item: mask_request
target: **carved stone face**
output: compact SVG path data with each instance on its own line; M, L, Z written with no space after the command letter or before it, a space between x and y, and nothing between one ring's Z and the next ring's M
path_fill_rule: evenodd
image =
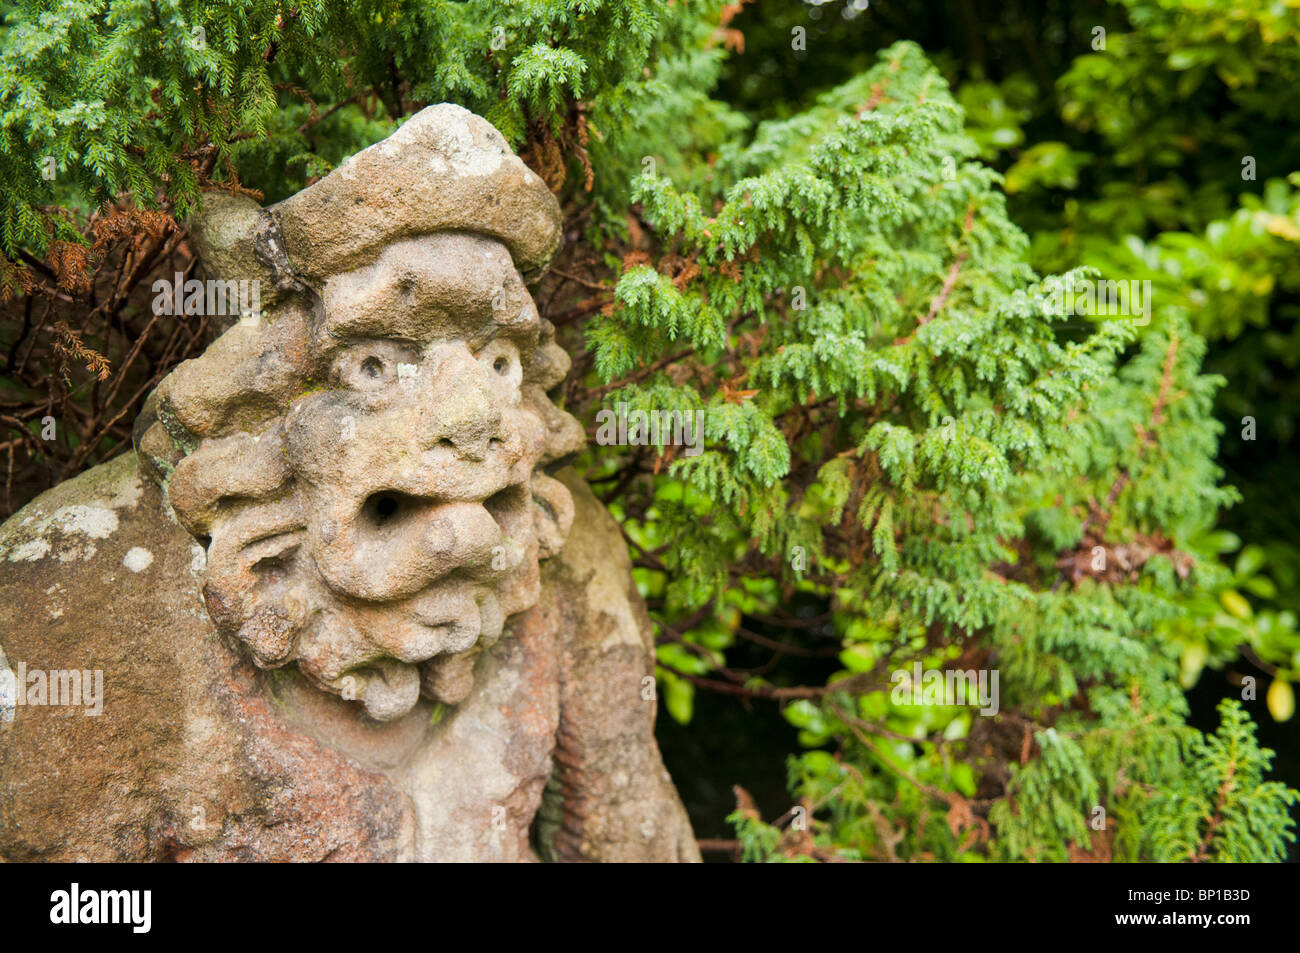
M353 156L327 177L268 210L245 198L213 195L193 235L206 266L229 280L260 276L265 316L233 326L199 358L181 364L158 386L136 425L136 442L143 464L165 487L175 515L206 549L204 602L219 630L242 643L260 667L296 666L319 687L362 702L372 718L390 720L410 710L420 696L455 704L470 692L475 657L499 638L508 619L537 603L540 560L560 550L572 521L572 502L565 487L539 470L581 449L585 438L578 422L552 405L545 393L562 380L570 364L531 299L520 273L537 275L560 242L560 209L554 197L487 122L452 104L438 104L411 117L391 137Z
M277 667L292 661L321 688L362 701L372 718L391 719L409 711L420 695L454 703L468 694L476 653L499 639L505 620L537 603L540 559L558 550L572 522L572 503L564 486L535 469L554 450L556 418L573 421L550 404L543 391L567 362L553 343L539 348L542 322L505 246L489 238L447 231L392 243L371 264L327 278L311 321L290 311L271 329L235 327L228 335L266 338L239 365L252 375L282 375L285 353L311 369L295 387L269 389L289 392L284 412L258 433L215 434L177 462L167 484L177 517L200 539L208 537L205 600L217 627L241 640L261 667ZM194 399L221 366L201 376L183 364L160 390L160 419L192 429L211 400Z

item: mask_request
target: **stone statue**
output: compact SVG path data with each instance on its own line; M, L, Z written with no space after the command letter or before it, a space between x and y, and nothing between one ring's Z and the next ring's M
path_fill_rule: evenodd
M560 244L559 203L489 124L459 106L433 105L302 192L265 210L249 199L216 194L193 232L212 285L255 281L259 306L239 318L203 355L176 368L147 400L132 452L45 493L0 528L0 858L63 860L699 860L693 834L654 742L653 641L617 526L566 462L585 445L581 425L547 398L570 365L527 291Z

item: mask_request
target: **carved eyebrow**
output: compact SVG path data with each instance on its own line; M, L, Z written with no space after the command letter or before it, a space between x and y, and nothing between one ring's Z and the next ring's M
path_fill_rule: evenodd
M340 359L361 349L377 345L386 345L413 352L418 355L422 355L427 345L404 338L367 335L337 337L324 353L324 360L331 366L335 366Z
M498 322L492 320L482 332L467 339L466 343L472 352L476 354L497 340L507 328Z
M497 340L504 340L514 345L523 354L530 349L536 347L539 328L536 324L522 326L506 324L489 318L482 321L479 327L468 335L436 335L427 340L416 340L406 336L388 336L363 333L336 337L328 353L328 360L334 360L343 354L368 345L381 344L394 345L408 349L422 356L431 348L460 339L475 356Z
M426 345L406 337L366 335L359 335L342 339L340 349L353 349L375 344L388 344L419 351L423 349Z

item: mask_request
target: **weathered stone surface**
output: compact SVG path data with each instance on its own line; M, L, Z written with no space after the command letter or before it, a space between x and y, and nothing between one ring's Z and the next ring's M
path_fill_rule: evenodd
M553 789L558 789L560 823L551 840L555 857L598 861L699 861L699 852L684 809L661 759L653 734L655 702L652 625L631 575L631 564L618 525L571 468L559 474L575 500L575 525L583 529L572 533L560 557L543 564L544 611L553 614L563 643L559 654L561 714Z
M199 593L204 553L167 515L158 489L138 473L132 453L53 488L0 527L0 636L10 673L21 663L30 677L9 685L28 694L31 671L102 671L102 713L87 715L88 705L18 705L0 713L0 856L7 860L162 860L223 856L230 859L379 859L391 857L409 840L415 823L409 801L392 782L293 728L278 709L264 676L222 642L205 613ZM123 563L137 549L154 557L137 573Z
M221 192L212 192L205 195L203 215L188 223L192 242L205 273L219 279L232 276L259 281L259 304L264 309L274 308L285 296L275 285L275 276L270 266L257 258L251 237L262 222L264 210L252 197Z
M560 243L560 206L541 180L510 149L502 135L486 121L454 103L430 106L410 118L393 135L350 158L314 187L308 188L275 207L289 256L301 273L317 279L356 267L373 247L407 237L447 230L470 231L503 240L524 276L531 277L548 263Z
M698 860L692 833L653 742L654 703L644 690L652 671L648 618L634 592L617 526L571 470L560 474L576 500L577 526L561 554L545 563L542 603L514 621L506 635L476 661L471 694L453 709L424 700L392 722L375 722L357 706L317 690L290 669L259 671L207 618L200 591L204 553L171 518L161 494L128 454L47 492L0 528L0 640L8 669L103 671L102 712L91 716L83 705L19 705L0 713L0 856L7 860L533 860L531 834L548 779L554 776L552 813L564 826L541 831L542 853L560 860ZM153 558L136 572L127 557L142 550Z
M523 282L547 261L559 237L558 205L488 124L456 107L431 107L315 185L268 211L223 199L197 227L208 268L226 279L272 280L269 310L230 328L203 356L179 366L152 395L134 433L138 450L48 492L0 527L0 854L7 859L254 859L525 860L529 859L698 860L689 825L654 744L653 645L617 526L573 472L547 473L584 444L581 426L546 397L569 368ZM33 695L27 672L101 673L95 709Z

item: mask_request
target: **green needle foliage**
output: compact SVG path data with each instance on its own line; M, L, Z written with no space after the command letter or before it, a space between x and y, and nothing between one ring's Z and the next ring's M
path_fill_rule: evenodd
M896 42L848 79L779 117L756 123L711 95L738 35L724 3L570 2L157 3L22 3L7 17L0 56L0 241L11 286L58 242L83 242L76 217L128 192L135 203L183 218L210 188L255 189L269 200L291 193L428 102L456 101L489 117L562 196L570 242L537 299L579 359L564 398L588 422L600 408L703 413L704 452L687 456L661 433L655 446L593 446L584 465L625 529L659 636L660 683L669 715L689 722L696 690L710 687L780 705L804 746L787 765L795 810L774 825L743 797L733 818L747 860L1278 860L1286 853L1296 792L1262 778L1269 762L1241 705L1224 702L1220 730L1205 737L1185 723L1186 646L1211 645L1220 662L1234 651L1207 604L1259 565L1221 566L1216 519L1236 497L1214 462L1222 432L1211 411L1222 378L1204 373L1205 315L1175 279L1158 282L1144 318L1082 319L1059 313L1060 290L1081 281L1150 275L1085 267L1046 277L1030 267L1031 242L1009 217L1003 177L984 162L997 138L972 119L916 44ZM912 667L997 674L992 706L970 693L945 706L893 691ZM773 665L743 672L728 664L755 640L758 619L781 630ZM826 655L834 659L823 684L796 687L779 662L787 651ZM1158 246L1150 256L1193 256L1185 246ZM822 607L815 624L792 607ZM47 154L60 174L41 177Z

